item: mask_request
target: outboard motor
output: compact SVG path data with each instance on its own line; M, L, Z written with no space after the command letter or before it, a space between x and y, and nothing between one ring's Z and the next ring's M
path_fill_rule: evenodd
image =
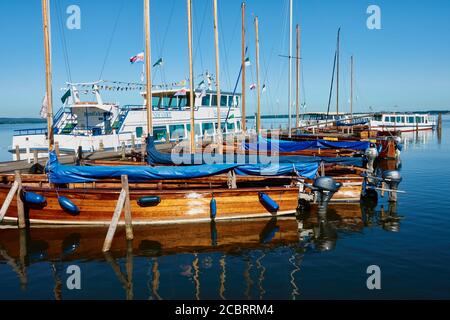
M311 189L315 192L317 201L319 205L319 211L324 211L326 212L329 201L330 201L335 193L339 190L343 183L336 182L333 178L324 176L325 177L320 177L315 180Z
M377 149L375 147L371 147L367 149L366 149L364 154L367 160L367 169L371 172L373 173L374 171L374 163L379 154Z
M396 170L389 170L383 172L383 182L387 184L389 188L389 201L392 202L396 202L397 200L397 193L398 187L402 179L400 172Z

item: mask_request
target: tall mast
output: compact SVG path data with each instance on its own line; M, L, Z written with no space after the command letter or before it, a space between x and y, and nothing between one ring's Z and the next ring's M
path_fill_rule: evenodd
M295 127L298 127L299 123L300 111L300 104L299 106L300 100L300 29L298 23L296 26L296 123Z
M195 153L195 125L194 118L195 114L194 109L194 99L195 99L193 86L194 87L193 63L192 37L192 0L187 0L188 38L189 63L189 77L190 87L189 91L190 97L189 96L190 108L190 128L191 126L190 135L190 150L192 154Z
M339 72L340 52L340 27L338 30L337 40L337 44L336 59L337 57L336 64L337 62L336 67L336 114L339 115Z
M150 32L150 5L149 0L144 0L145 29L145 57L146 79L146 99L147 121L147 135L151 138L153 135L153 126L152 103L152 95L151 62L151 55Z
M215 57L216 79L216 83L217 105L217 135L219 147L219 153L222 153L223 146L222 143L221 114L220 115L221 107L221 101L220 78L220 71L219 42L218 25L217 4L217 0L213 0L214 29L215 51Z
M42 6L43 28L44 38L45 60L46 87L47 117L47 122L48 148L49 152L53 150L54 146L53 116L52 84L51 52L50 25L49 4L49 0L42 0Z
M353 54L350 59L351 69L351 82L350 99L350 109L351 119L353 119L353 79L354 81L353 72Z
M289 115L288 124L288 129L289 131L288 136L291 137L292 133L292 128L291 124L292 112L291 108L292 102L292 49L293 43L292 45L292 40L293 34L292 36L293 12L293 0L289 0L290 4L290 22L289 43L289 71L288 75L289 79L288 86L288 117Z
M241 100L242 100L241 104L242 104L241 110L242 114L242 130L245 135L246 131L246 67L245 63L246 57L245 42L246 44L245 25L245 2L243 2L241 6L242 16L242 71L242 95Z
M256 16L254 21L255 25L256 43L256 68L257 88L257 112L256 127L256 131L259 136L261 128L261 123L260 100L260 87L259 66L259 30L258 17Z

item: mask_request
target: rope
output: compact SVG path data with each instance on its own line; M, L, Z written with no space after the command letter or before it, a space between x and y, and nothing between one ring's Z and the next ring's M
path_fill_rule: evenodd
M108 59L112 44L116 30L118 25L119 19L123 10L125 0L122 0L119 10L118 15L117 13L116 19L114 23L113 30L110 38L109 41L105 57L103 63L100 73L99 79L101 79L103 75L104 70Z
M66 39L64 30L65 30L62 22L61 9L59 3L59 1L55 1L55 3L57 14L57 22L60 34L61 34L61 43L63 55L64 62L67 75L70 82L72 82L72 78L70 66Z

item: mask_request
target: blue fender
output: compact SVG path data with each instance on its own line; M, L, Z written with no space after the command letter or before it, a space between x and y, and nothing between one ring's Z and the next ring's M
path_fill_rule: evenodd
M47 205L47 201L45 197L39 194L38 194L31 192L26 192L22 193L22 200L25 204L33 207L34 206L42 208L46 206Z
M261 192L258 193L258 194L260 202L261 202L266 209L270 212L276 212L279 210L279 206L278 203L277 203L265 193Z
M67 198L63 196L59 196L61 197L58 197L58 201L61 208L66 212L74 216L79 214L80 212L79 208L70 200Z
M215 198L213 197L210 202L210 216L213 221L216 217L217 213L217 204Z
M146 207L157 206L161 201L160 197L158 196L147 196L139 198L137 202L140 207Z

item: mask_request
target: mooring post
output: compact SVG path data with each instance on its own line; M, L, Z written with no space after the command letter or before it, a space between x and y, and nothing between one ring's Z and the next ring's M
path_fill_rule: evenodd
M146 145L146 140L143 136L142 138L141 141L141 161L144 162L145 162Z
M19 145L16 145L15 147L16 161L20 161L20 149Z
M133 240L134 236L133 235L132 221L131 210L130 195L129 190L128 177L127 175L123 175L121 176L122 184L122 190L124 190L126 195L125 200L124 208L125 214L126 237L127 240Z
M99 145L99 151L104 151L104 145L103 140L100 140Z
M438 117L437 130L440 131L441 131L442 127L442 114L440 113L439 112Z
M123 189L122 189L116 205L115 211L114 211L110 225L105 239L102 251L105 252L109 251L111 246L114 235L117 228L122 210L123 210L127 195L125 190Z
M55 151L58 158L59 158L60 154L59 143L57 140L55 143Z
M124 160L126 159L126 151L125 142L122 142L121 145L121 159Z
M81 161L83 157L82 152L82 146L78 146L77 153L77 157L76 164L79 165L80 165Z
M38 150L34 149L33 152L33 164L37 164L38 162Z
M22 229L26 227L25 215L24 204L21 197L22 189L22 185L20 171L16 169L15 174L15 179L18 185L17 190L16 198L17 202L17 206L18 224L19 229Z
M131 146L132 150L135 150L136 146L135 141L135 137L133 133L131 136Z

